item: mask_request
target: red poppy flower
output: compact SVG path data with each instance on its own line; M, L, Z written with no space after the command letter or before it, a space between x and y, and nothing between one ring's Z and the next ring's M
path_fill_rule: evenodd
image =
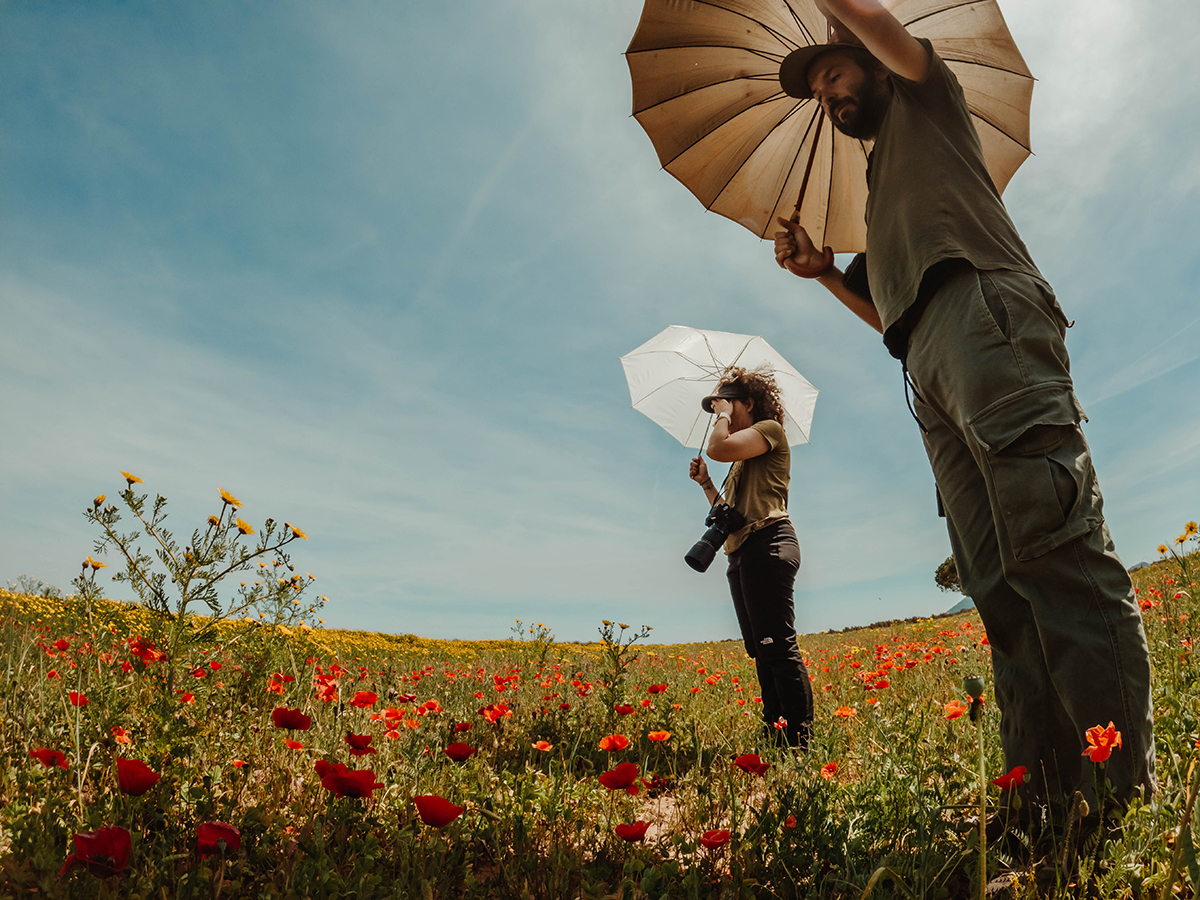
M145 763L139 760L122 758L117 758L118 782L121 791L132 796L140 796L148 791L154 786L161 776L155 772Z
M232 759L231 764L236 768L241 769L248 765L247 761L239 759Z
M613 769L599 775L599 780L601 784L610 790L625 790L628 794L636 796L639 790L636 782L639 770L637 765L631 762L623 762Z
M281 729L305 731L310 729L312 724L311 718L304 714L298 709L291 709L281 706L275 708L272 712L272 721L275 728Z
M350 704L358 708L368 708L372 706L377 702L378 698L376 693L369 691L357 691L354 696L350 701Z
M83 867L93 874L104 878L122 873L128 864L132 844L130 833L120 826L109 826L92 832L76 833L73 838L76 853L69 854L59 874L64 875L73 868Z
M284 744L290 749L295 750L301 750L305 748L303 742L298 741L285 737L283 740Z
M500 719L511 717L512 713L510 708L504 703L493 704L480 708L479 713L490 723L497 724Z
M700 843L705 847L709 849L717 849L725 845L730 839L731 835L729 830L721 829L716 829L705 832L700 838Z
M622 750L628 747L630 742L628 738L621 734L614 734L603 737L599 742L599 749L609 752L614 752Z
M617 704L613 707L617 713L621 715L630 715L635 711L633 705L623 704Z
M180 702L186 704L193 704L195 697L194 693L182 691L177 691L180 695Z
M734 761L734 765L740 769L746 772L762 776L770 768L770 764L765 762L756 754L744 754L737 757Z
M991 783L1006 791L1010 791L1024 784L1027 771L1026 767L1018 764L1012 771L1005 775L991 781Z
M218 854L235 852L240 848L241 842L240 832L235 826L222 822L208 822L197 825L197 849L202 858Z
M630 842L639 842L644 841L645 835L649 827L650 823L642 820L637 820L632 823L616 825L614 830L617 837Z
M463 813L464 809L437 795L424 795L414 797L419 816L425 824L438 828L444 827Z
M66 639L60 638L54 642L54 647L61 651L65 651L69 649L70 644Z
M654 694L661 693L666 691L668 686L667 684L652 684L647 689L649 693Z
M166 659L166 655L156 648L154 644L146 640L140 636L135 635L128 642L130 654L140 658L146 663L161 661Z
M90 701L83 695L75 691L70 691L68 695L71 705L78 707L85 707Z
M373 736L369 735L362 735L351 733L347 733L346 740L350 747L350 752L352 756L359 756L377 753L376 749L369 746L373 740Z
M782 827L786 830L791 830L795 828L797 824L796 816L790 814Z
M374 772L370 770L349 770L342 764L326 764L328 767L322 777L321 785L339 797L360 798L370 798L374 789L384 787L383 783L376 782ZM318 774L321 774L321 769L317 768Z
M472 723L468 722L459 722L454 725L452 733L457 734L469 731L473 728Z
M835 761L831 761L823 766L820 772L821 777L827 780L832 779L838 770L838 763Z
M455 762L460 762L468 759L475 754L477 750L464 743L456 742L448 745L442 752Z
M659 742L668 740L671 735L669 731L661 730L663 731L653 731L648 733L647 736L648 740Z
M38 759L45 768L58 767L64 770L68 770L68 763L65 754L59 751L53 750L43 747L38 747L30 752L30 757Z
M1110 758L1113 748L1121 748L1122 744L1121 733L1115 729L1114 724L1111 720L1106 729L1099 725L1088 729L1084 734L1089 746L1080 754L1088 757L1094 762L1103 762Z
M128 731L119 726L112 726L110 730L115 740L119 744L129 744L132 742Z
M552 750L554 745L547 741L543 740L539 740L531 745L533 749L537 749L543 751L548 751Z

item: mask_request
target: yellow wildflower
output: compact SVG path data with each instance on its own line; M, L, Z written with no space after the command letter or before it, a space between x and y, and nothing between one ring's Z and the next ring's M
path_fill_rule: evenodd
M94 500L94 507L99 508L106 498L106 495L100 493Z
M210 515L207 517L207 521L210 527L217 527L220 521L219 517L215 515Z
M1175 543L1178 545L1182 545L1188 539L1188 535L1186 533L1181 535L1176 539Z
M289 523L285 523L285 528L290 528L294 536L300 538L307 540L308 538L307 534Z
M241 534L246 535L254 534L254 529L247 523L243 520L237 517L236 524L238 529Z
M129 486L131 487L135 483L143 483L143 479L128 472L121 471L120 474L126 479Z
M1157 550L1160 554L1166 556L1169 552L1169 548L1164 544L1158 546Z
M89 555L86 559L84 565L85 568L89 566L94 570L106 567L106 564L92 559Z
M1200 528L1195 521L1189 521L1185 526L1185 534L1192 535L1196 534L1200 532Z
M224 489L219 487L219 493L224 503L229 505L236 509L242 508L243 504L234 497L231 493Z

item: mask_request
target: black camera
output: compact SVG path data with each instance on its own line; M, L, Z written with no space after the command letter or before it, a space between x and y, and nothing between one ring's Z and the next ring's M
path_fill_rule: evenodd
M743 515L727 504L722 503L712 507L704 523L709 527L700 540L693 545L684 558L690 567L699 572L705 572L711 564L717 551L729 535L745 526L746 521Z

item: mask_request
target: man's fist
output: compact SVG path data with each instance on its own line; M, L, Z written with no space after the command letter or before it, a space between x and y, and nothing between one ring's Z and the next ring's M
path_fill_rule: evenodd
M823 252L815 246L804 227L781 217L777 217L777 221L784 230L775 233L775 257L779 266L787 269L797 276L811 278L828 271L832 264L832 252L827 249Z

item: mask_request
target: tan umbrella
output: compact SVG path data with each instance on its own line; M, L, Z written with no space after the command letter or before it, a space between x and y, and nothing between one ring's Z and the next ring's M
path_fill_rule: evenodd
M865 248L866 163L871 144L842 135L829 125L816 100L797 100L782 92L777 76L782 59L796 47L827 41L827 22L810 0L646 0L639 26L625 55L632 75L634 115L650 137L664 168L679 180L709 209L735 221L764 238L776 230L775 217L799 218L817 246L831 246L835 252L858 252ZM995 0L900 0L887 6L915 37L927 37L962 85L993 181L1001 192L1029 152L1029 108L1034 80L1013 41Z

